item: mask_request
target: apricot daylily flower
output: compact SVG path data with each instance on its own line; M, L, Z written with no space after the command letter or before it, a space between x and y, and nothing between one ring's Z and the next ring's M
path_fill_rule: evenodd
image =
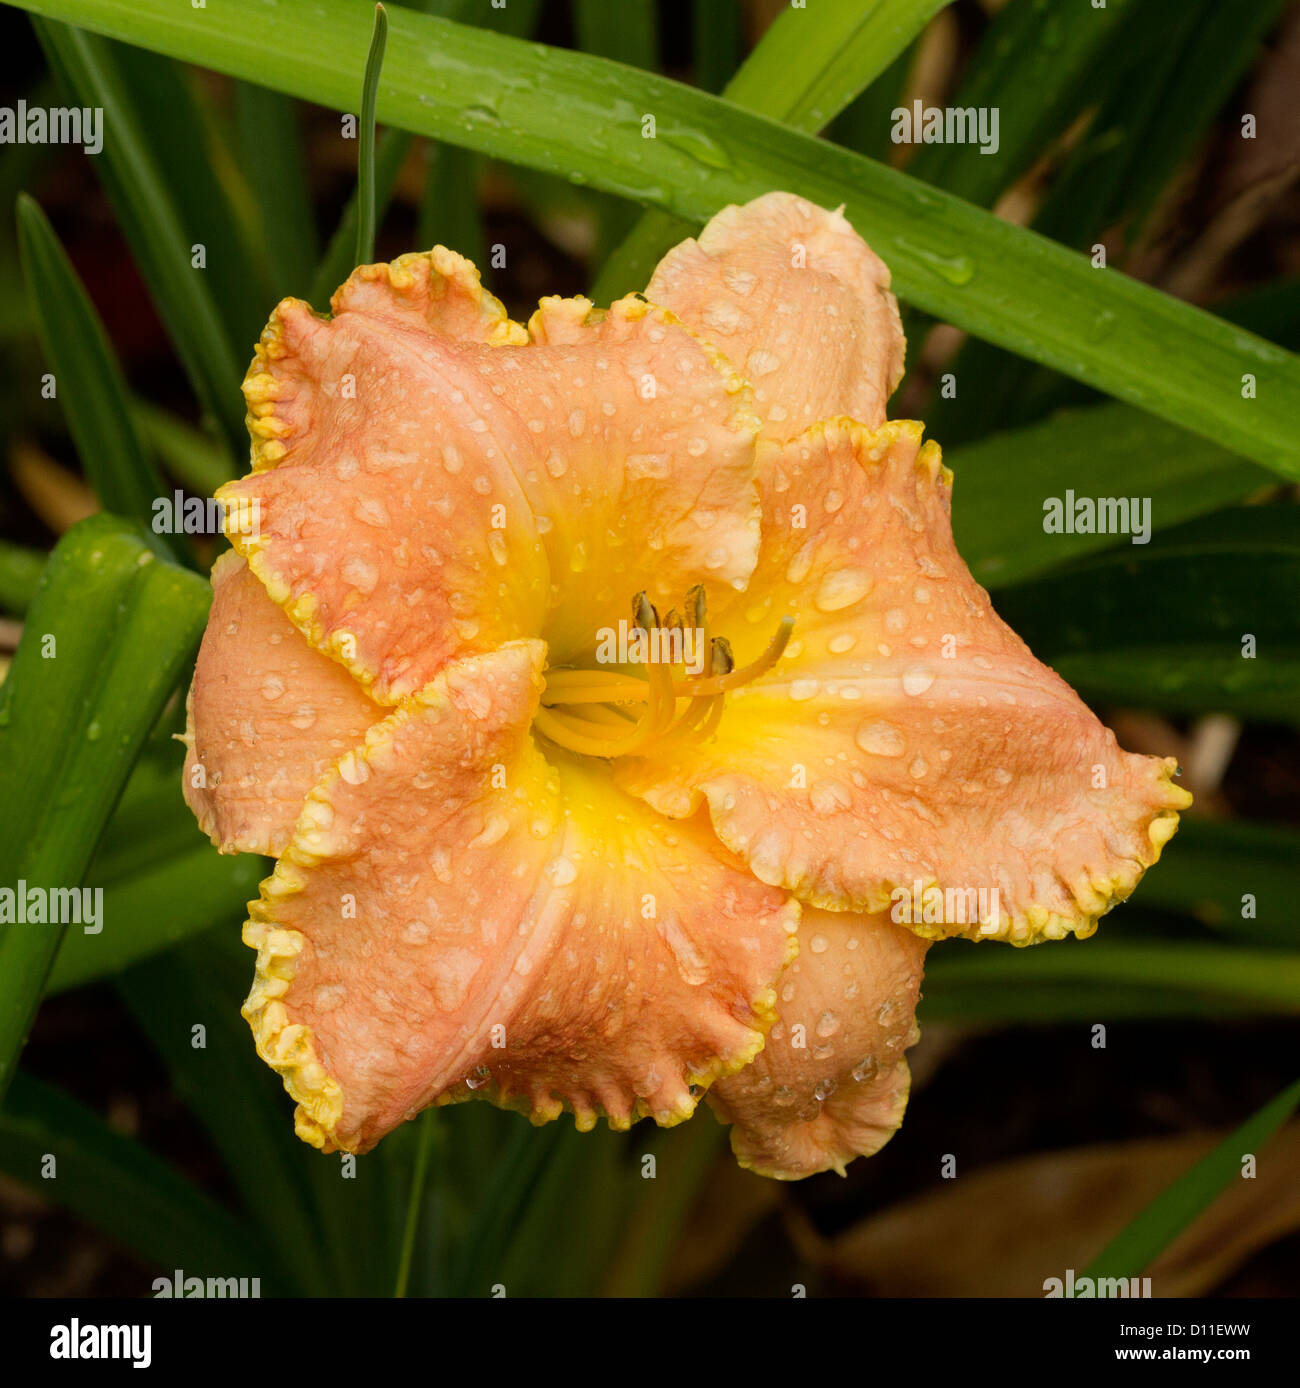
M745 1166L786 1179L835 1168L877 1149L902 1121L923 959L931 939L957 935L1022 943L1088 933L1157 858L1189 797L1169 781L1174 763L1130 754L1000 620L952 546L948 471L916 422L885 422L885 404L902 373L903 339L886 269L841 216L775 193L724 213L665 258L645 291L597 312L586 299L545 299L526 328L510 321L467 261L444 249L355 270L323 319L290 298L271 317L246 380L253 470L219 495L256 504L261 525L213 568L214 602L191 693L185 794L219 848L277 856L243 934L259 957L244 1016L296 1103L298 1135L326 1150L364 1151L423 1107L480 1096L546 1121L569 1109L579 1126L687 1119L706 1094ZM599 661L614 630L634 638L619 665Z

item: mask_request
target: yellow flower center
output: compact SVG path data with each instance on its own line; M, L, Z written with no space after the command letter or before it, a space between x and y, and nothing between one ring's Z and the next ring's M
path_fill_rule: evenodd
M630 657L633 669L559 668L548 670L535 729L555 744L572 752L604 758L643 754L663 742L708 738L718 725L726 694L762 675L776 664L789 641L794 618L783 617L769 645L754 662L737 670L727 639L709 636L703 587L696 586L687 594L685 619L675 608L662 619L643 591L632 600L634 646L644 654ZM704 660L690 658L692 642Z

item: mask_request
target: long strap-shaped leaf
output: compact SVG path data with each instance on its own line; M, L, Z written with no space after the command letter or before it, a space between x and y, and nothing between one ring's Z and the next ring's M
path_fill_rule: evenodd
M845 204L848 216L891 266L898 291L912 303L974 333L1212 438L1286 475L1300 477L1300 441L1293 424L1300 393L1300 359L1124 276L1091 268L1087 259L896 172L677 83L582 55L521 42L396 8L392 15L390 56L379 104L380 120L536 167L700 221L725 204L784 187L823 205ZM351 104L369 41L369 9L335 0L282 0L276 7L240 0L198 10L163 0L24 0L25 7L345 111ZM644 114L656 116L656 139L642 138Z
M815 16L806 9L787 8L778 15L722 93L727 100L812 135L821 130L897 58L950 0L830 0L817 8ZM662 254L694 230L692 222L654 210L643 215L603 267L592 294L599 303L644 287Z
M1091 553L1120 546L1133 558L1129 536L1100 533L1051 533L1045 529L1045 504L1072 489L1089 497L1119 497L1148 502L1151 529L1163 530L1278 484L1273 476L1218 445L1125 404L1110 402L1059 412L1038 423L990 435L974 443L944 451L944 460L955 474L953 525L958 548L977 579L989 589L1004 588Z
M1140 901L1144 909L1185 912L1198 918L1209 930L1245 944L1300 949L1300 924L1294 912L1295 893L1300 883L1300 832L1293 826L1249 820L1208 819L1187 815L1162 856L1162 869L1144 879Z
M115 60L115 54L98 39L65 26L37 23L37 34L69 100L104 109L105 147L96 157L96 166L160 314L202 405L219 425L236 459L246 450L244 408L237 389L252 346L236 346L218 307L218 296L207 280L207 272L194 266L192 244L164 166L148 141L126 91L126 79ZM210 210L207 223L218 235L226 220Z
M298 108L289 98L256 84L240 83L235 91L235 111L239 142L239 154L261 215L261 227L275 293L302 296L310 283L311 272L318 255L318 243L302 146L298 128Z
M18 238L27 285L44 351L55 376L59 400L87 476L104 508L149 525L155 500L163 494L163 483L145 449L131 405L123 373L98 315L72 265L39 205L25 193L18 198ZM182 558L188 548L183 536L169 537L173 552ZM163 541L156 542L160 555L167 552Z
M276 1281L262 1289L269 1293L280 1289L278 1267L255 1230L225 1210L137 1142L114 1131L108 1124L69 1096L24 1074L14 1085L0 1118L0 1172L28 1185L92 1223L127 1248L168 1270L179 1267L223 1277L274 1276Z
M1059 1022L1063 1018L1111 1018L1123 1016L1195 1015L1223 1010L1259 1015L1300 1015L1300 954L1293 950L1243 948L1238 945L1187 943L1165 939L1132 940L1098 937L1083 948L1019 951L934 950L927 962L925 998L920 1015L922 1026L929 1020L978 1020ZM1140 992L1140 1005L1128 1006L1131 989Z
M1094 65L1104 57L1134 0L1111 0L1103 9L1085 5L1044 6L1035 0L1011 0L987 28L950 102L955 108L996 108L1000 111L998 147L971 158L970 146L938 143L920 145L908 167L916 177L986 207L1032 164L1048 143L1096 94L1089 79Z
M329 1220L313 1199L317 1189L343 1186L332 1165L294 1137L281 1089L258 1059L238 1008L248 977L247 960L238 959L233 981L223 965L231 953L246 955L232 922L222 942L197 940L129 970L118 982L119 993L168 1070L172 1090L209 1132L211 1144L219 1153L251 1219L275 1249L302 1294L317 1295L360 1290L339 1280L339 1271L328 1266L326 1250ZM190 1038L194 1027L203 1027L203 1045L195 1048Z
M101 831L118 798L140 748L199 639L211 594L202 579L158 558L133 526L100 514L73 527L56 547L27 618L23 637L0 693L0 886L14 893L15 921L0 927L0 1099L9 1081L67 924L17 922L17 892L78 889Z
M431 187L422 205L417 244L424 249L440 241L479 263L482 235L472 194L477 160L454 147L431 146ZM331 296L352 269L358 229L360 186L348 201L311 280L310 302L325 312ZM499 31L521 38L531 32L536 21L539 0L515 0L505 9L494 9L483 0L417 0L409 7L467 24L490 23ZM376 143L373 181L376 216L380 224L393 195L398 175L414 143L410 132L395 127L384 131ZM446 193L464 189L471 195L469 208L429 207L430 198L440 205Z
M1300 721L1295 689L1300 682L1300 611L1292 598L1300 589L1300 531L1293 506L1250 506L1221 510L1165 532L1144 545L1126 543L1025 583L997 591L997 610L1034 650L1091 702L1191 712L1227 712L1263 720ZM1074 498L1074 517L1087 518L1087 507Z
M87 936L75 930L68 933L49 977L47 991L54 994L116 973L222 923L237 933L245 902L257 895L258 883L267 873L264 861L249 855L221 856L193 832L174 802L180 786L177 776L170 813L173 820L189 833L190 846L164 854L154 863L104 885L104 917L113 924L100 935ZM101 885L93 866L86 885Z
M822 129L913 41L935 15L952 0L825 0L815 7L788 7L777 15L753 53L724 90L726 98L747 110L770 111L774 101L780 105L782 119L793 128L814 133Z
M35 595L46 560L44 552L0 540L0 611L15 613L23 612Z
M1257 1154L1300 1103L1300 1080L1296 1081L1265 1105L1192 1168L1157 1197L1098 1256L1083 1275L1094 1278L1125 1278L1137 1276L1236 1180L1242 1179L1243 1158Z

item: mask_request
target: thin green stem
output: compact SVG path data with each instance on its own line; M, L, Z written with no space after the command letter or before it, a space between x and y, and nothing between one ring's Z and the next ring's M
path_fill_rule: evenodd
M359 213L356 264L367 264L373 260L376 218L375 180L375 133L377 94L387 37L388 23L386 10L382 4L376 4L372 36L365 69L359 130L358 199Z
M396 1300L406 1297L416 1235L426 1181L435 1128L435 1110L429 1107L421 1116L416 1157L394 1292Z

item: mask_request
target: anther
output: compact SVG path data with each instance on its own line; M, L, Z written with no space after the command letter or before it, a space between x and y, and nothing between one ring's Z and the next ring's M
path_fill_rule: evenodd
M648 632L656 628L659 624L658 613L643 590L635 596L632 603L632 610L635 625Z
M722 715L726 693L755 679L776 664L789 641L794 618L784 617L767 648L751 664L737 669L731 646L726 637L709 637L705 590L698 584L686 594L685 618L674 608L662 619L644 591L636 593L631 603L634 624L647 634L684 632L689 622L708 646L709 674L675 679L673 663L661 658L646 658L644 678L612 670L564 669L549 672L535 723L536 731L568 750L606 759L647 752L664 737L674 742L711 737ZM642 706L636 718L626 705ZM678 715L678 705L684 700L687 707Z

